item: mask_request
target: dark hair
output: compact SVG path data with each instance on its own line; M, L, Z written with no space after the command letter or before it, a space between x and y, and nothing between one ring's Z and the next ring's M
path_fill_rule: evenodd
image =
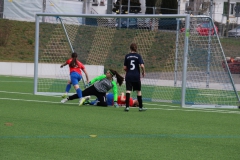
M76 52L73 52L71 56L72 58L72 60L69 65L72 69L73 68L77 66L77 56L78 56Z
M115 75L117 79L117 84L118 82L119 86L121 86L124 80L124 79L117 71L110 69L109 69L113 76Z
M131 51L133 51L137 52L137 45L134 43L133 42L130 46Z

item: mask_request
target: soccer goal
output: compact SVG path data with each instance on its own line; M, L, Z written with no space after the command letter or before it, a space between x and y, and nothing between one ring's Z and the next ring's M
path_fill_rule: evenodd
M35 57L34 94L63 94L69 75L68 67L61 69L60 64L65 62L70 56L73 51L78 52L78 59L84 64L88 66L87 70L91 75L90 79L97 75L104 74L107 69L114 69L124 76L123 65L124 57L129 51L130 43L135 42L138 46L138 51L142 56L144 60L146 71L146 76L141 79L142 87L143 101L178 103L183 107L225 108L238 108L239 104L239 98L236 87L228 67L224 52L217 34L218 32L211 18L204 16L191 17L187 14L179 15L99 15L88 15L86 14L80 15L54 14L42 13L36 14ZM126 91L124 83L119 89L119 94ZM83 83L80 87L84 87Z

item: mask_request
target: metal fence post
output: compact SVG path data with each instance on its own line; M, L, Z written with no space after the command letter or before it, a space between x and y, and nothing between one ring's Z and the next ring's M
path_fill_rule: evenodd
M0 18L3 18L4 4L4 0L0 0Z

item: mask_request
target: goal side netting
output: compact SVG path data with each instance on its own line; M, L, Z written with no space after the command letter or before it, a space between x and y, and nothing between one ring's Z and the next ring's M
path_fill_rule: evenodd
M73 51L78 52L78 59L84 64L91 78L103 74L109 69L114 69L124 76L123 65L125 55L129 52L129 45L134 42L138 44L138 53L141 54L144 60L146 71L146 76L141 78L143 99L145 101L179 103L182 107L192 106L203 107L236 108L239 104L239 99L234 82L228 68L226 59L219 38L216 33L217 31L211 18L205 16L189 17L189 15L74 15L40 13L36 15L35 69L34 84L34 94L45 94L60 95L65 91L65 87L69 78L69 70L68 65L60 69L60 65L68 59ZM119 94L125 91L125 83L120 87L118 87ZM202 24L207 25L208 29L202 30L198 27ZM80 82L80 87L84 89L84 83ZM70 93L75 93L73 86ZM133 92L133 97L137 97Z

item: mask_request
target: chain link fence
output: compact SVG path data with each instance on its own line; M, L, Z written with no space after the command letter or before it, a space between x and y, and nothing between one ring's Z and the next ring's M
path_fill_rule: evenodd
M109 9L110 11L114 7L111 3L108 7L107 1L93 0L92 4L88 3L84 4L84 2L80 0L63 1L59 0L53 0L49 1L49 0L45 1L47 6L48 7L44 8L44 0L20 0L16 1L12 0L0 0L0 18L11 19L16 19L16 15L21 15L29 20L30 18L34 22L34 18L35 12L42 12L44 11L49 13L52 12L64 12L71 13L75 12L78 14L86 13L93 14L102 14L103 12L100 13L99 10L100 9L104 10L105 15ZM218 11L213 9L211 14L208 10L203 13L204 14L211 17L214 21L218 31L218 33L222 46L227 57L231 57L233 58L240 57L240 29L237 29L238 25L240 28L240 17L229 16L229 25L226 25L227 17L223 15ZM160 14L168 12L174 13L185 14L191 14L195 15L200 13L195 13L191 11L184 10L183 8L175 9L164 8L156 7L144 7L141 4L141 10L139 14L145 14L146 10L150 11L154 14ZM4 17L3 13L9 11L16 11L12 17ZM2 28L2 32L1 36L3 40L3 35L6 41L7 34L3 34L4 30ZM71 3L76 3L70 6L66 5ZM22 8L25 6L29 6L31 7ZM103 5L99 2L104 2L104 5ZM16 3L20 4L21 1L21 6ZM113 14L117 14L114 11ZM33 7L35 6L35 10ZM124 6L125 8L128 6ZM133 7L135 6L130 6ZM135 13L130 13L133 14Z

